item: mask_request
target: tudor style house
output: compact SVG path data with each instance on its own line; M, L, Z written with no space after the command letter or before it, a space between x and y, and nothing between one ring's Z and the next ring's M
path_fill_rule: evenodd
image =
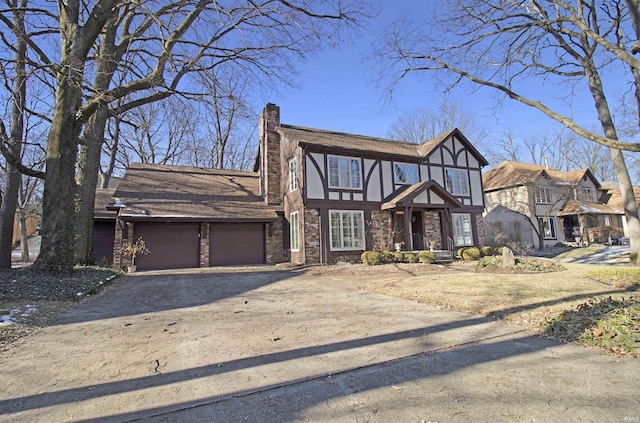
M590 170L586 169L564 172L547 168L543 166L510 161L505 161L483 175L486 206L484 219L487 229L487 236L489 243L501 243L502 239L532 244L535 248L540 248L540 237L544 246L551 246L560 242L571 242L586 243L606 240L611 234L615 238L623 235L622 210L601 200L602 191L600 184Z
M269 205L282 208L285 221L285 248L289 250L292 263L331 263L344 258L357 259L363 250L392 249L396 243L404 250L420 250L432 245L439 249L453 250L457 246L484 245L484 227L482 216L484 205L481 169L488 163L460 131L455 129L421 144L412 144L376 138L281 124L279 107L268 103L260 118L260 151L255 170L260 172L264 197Z
M455 247L485 244L483 215L484 203L481 170L488 163L460 131L455 129L421 144L412 144L396 141L281 124L279 106L268 104L259 118L260 144L253 172L161 165L135 164L129 167L113 195L109 209L117 212L113 263L117 267L128 265L130 260L120 253L120 246L143 237L151 254L135 258L139 270L199 267L235 264L271 264L289 260L294 263L333 263L340 260L359 260L362 251L392 249L396 246L404 250L438 249L452 251Z

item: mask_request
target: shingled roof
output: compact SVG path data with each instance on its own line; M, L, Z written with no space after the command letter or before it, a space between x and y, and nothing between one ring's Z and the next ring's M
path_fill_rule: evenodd
M113 195L116 189L104 189L98 188L96 192L94 204L94 218L101 220L115 220L118 214L113 210L107 210L107 206L113 203Z
M620 210L624 210L624 204L620 190L621 189L615 188L609 188L603 198L606 203L612 207L616 208ZM640 207L640 186L634 186L633 188L636 200L638 207Z
M278 219L275 208L266 206L260 194L259 173L242 171L206 169L200 168L164 165L132 164L127 170L123 179L114 194L114 203L120 203L123 207L120 214L123 218L132 220L149 218L154 219L170 218L174 220L222 221L229 222L256 221L274 221Z
M436 149L439 145L451 136L455 135L466 144L467 148L472 151L482 166L489 164L484 158L462 134L458 129L451 130L421 144L417 144L381 138L310 128L281 124L278 128L278 132L283 136L297 141L302 145L313 145L352 151L354 152L375 153L396 156L403 156L418 159L423 159Z
M485 191L489 191L504 188L528 184L536 182L541 177L547 177L554 183L560 184L577 185L585 175L593 180L597 187L601 186L588 169L582 169L566 172L550 169L540 165L509 161L504 161L495 167L483 174L483 186Z
M570 198L557 214L559 216L564 216L578 214L599 214L603 215L618 214L624 214L624 212L609 205L602 203L575 200Z

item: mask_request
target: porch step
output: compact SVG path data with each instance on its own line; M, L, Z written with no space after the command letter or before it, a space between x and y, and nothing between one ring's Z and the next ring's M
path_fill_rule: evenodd
M454 253L453 251L445 250L437 250L435 251L434 252L436 257L435 261L439 263L446 262L453 262L455 259Z

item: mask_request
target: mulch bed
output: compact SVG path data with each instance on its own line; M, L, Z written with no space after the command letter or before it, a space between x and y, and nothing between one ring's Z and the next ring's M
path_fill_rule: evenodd
M109 269L87 267L76 269L71 274L54 274L29 268L23 269L8 269L0 272L0 301L27 300L78 300L87 295L96 293L116 278L119 274Z

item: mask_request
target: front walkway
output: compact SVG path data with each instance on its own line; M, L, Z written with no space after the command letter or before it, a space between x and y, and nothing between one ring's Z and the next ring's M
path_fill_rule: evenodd
M579 346L565 345L534 337L520 329L462 313L438 310L412 301L387 297L358 289L358 279L269 270L218 272L214 270L133 276L66 313L57 324L24 339L0 355L0 421L29 422L75 421L118 422L137 420L164 422L210 421L215 422L325 422L514 421L639 421L640 399L636 393L640 370L636 360L621 359Z

